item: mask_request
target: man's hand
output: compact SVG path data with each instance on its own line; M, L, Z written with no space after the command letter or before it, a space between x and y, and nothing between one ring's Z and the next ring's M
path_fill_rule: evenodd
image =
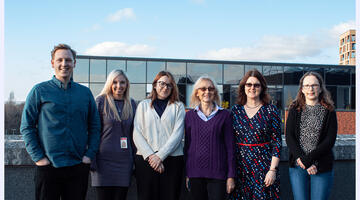
M235 187L235 183L234 178L227 178L226 185L226 192L229 194L233 191Z
M89 157L85 156L83 156L82 161L84 164L90 164L91 163L91 159Z
M37 166L45 166L50 164L50 161L45 157L35 163Z

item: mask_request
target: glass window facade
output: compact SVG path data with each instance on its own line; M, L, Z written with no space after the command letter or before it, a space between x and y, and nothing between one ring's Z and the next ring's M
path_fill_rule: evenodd
M94 59L90 59L90 82L105 82L106 78L106 60Z
M165 70L165 62L153 62L149 61L148 63L147 61L147 71L146 69L147 73L147 83L152 83L154 79L158 72Z
M124 60L107 60L107 75L112 71L116 69L119 69L124 71L125 73L126 71L126 61Z
M222 65L220 64L200 63L188 63L187 66L187 74L189 75L188 77L194 82L201 76L206 75L211 76L218 84L222 84Z
M150 92L152 88L151 84L155 76L159 71L164 70L170 71L173 74L179 90L180 100L189 108L189 104L194 82L202 75L208 75L214 78L218 85L223 107L228 109L236 103L238 86L239 82L247 71L255 68L263 74L268 84L268 91L272 99L271 103L277 106L283 115L285 110L292 100L294 100L298 91L298 83L303 74L309 71L314 71L320 73L324 78L327 88L331 93L334 102L338 110L355 110L355 66L333 65L325 65L273 63L259 62L255 63L231 61L194 60L176 59L131 58L80 56L77 57L77 64L73 74L74 80L90 88L94 96L97 96L101 91L105 83L107 74L114 69L121 69L125 71L131 83L130 96L137 101L143 100Z
M73 80L77 82L89 82L89 59L77 59L76 61L76 65L73 72Z
M179 84L186 84L187 82L192 83L191 81L187 81L186 70L186 63L184 62L167 62L166 65L166 70L170 72L171 72L175 79L175 82Z
M146 62L144 61L127 61L127 74L130 82L133 83L146 83Z
M225 64L224 67L224 84L239 84L240 80L243 78L244 74L244 65L231 65Z

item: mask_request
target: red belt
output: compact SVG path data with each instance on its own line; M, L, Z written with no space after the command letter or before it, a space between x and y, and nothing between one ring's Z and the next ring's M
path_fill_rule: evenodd
M241 146L263 146L270 143L271 142L266 142L264 143L255 144L251 144L237 143L237 144Z

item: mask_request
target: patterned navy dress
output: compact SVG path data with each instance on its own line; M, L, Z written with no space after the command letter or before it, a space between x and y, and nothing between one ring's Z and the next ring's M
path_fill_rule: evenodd
M236 147L236 184L235 189L231 194L230 199L257 200L263 199L265 200L280 199L280 177L278 171L276 175L276 180L274 184L268 187L265 187L264 179L266 174L270 168L272 156L280 157L281 143L281 123L278 109L273 105L267 104L269 105L263 105L252 118L248 117L243 106L237 105L232 107L233 126L237 144Z

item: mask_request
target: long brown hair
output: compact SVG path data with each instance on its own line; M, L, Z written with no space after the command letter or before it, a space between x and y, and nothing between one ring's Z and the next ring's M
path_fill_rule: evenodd
M330 93L326 88L323 79L319 73L310 71L306 73L305 73L300 80L299 87L297 95L295 99L289 106L289 108L294 108L300 111L304 109L305 109L306 104L305 97L302 91L303 87L303 82L306 76L313 76L317 78L318 82L319 82L321 91L318 98L319 103L327 109L331 111L335 109L334 103L331 97Z
M170 72L166 71L160 71L156 76L153 81L152 86L152 90L148 97L149 98L151 99L151 107L153 107L153 105L152 105L154 101L157 97L157 93L155 88L158 80L163 76L167 76L170 80L170 85L171 83L172 87L169 100L169 104L176 102L174 101L179 101L179 95L178 88L176 84L175 80L173 76Z
M261 73L256 69L252 69L246 73L242 79L239 84L238 91L237 104L241 105L245 105L247 101L247 96L245 92L245 85L249 77L254 77L258 79L261 85L261 88L260 99L263 104L269 104L270 100L270 96L267 92L267 84L265 79Z

